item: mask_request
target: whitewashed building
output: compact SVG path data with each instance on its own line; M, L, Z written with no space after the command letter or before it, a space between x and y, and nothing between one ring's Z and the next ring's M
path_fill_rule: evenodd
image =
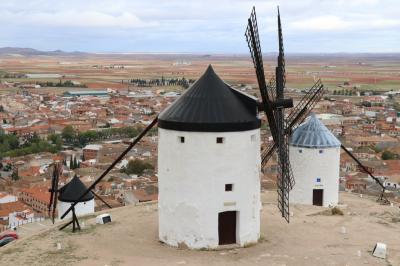
M339 188L340 148L341 144L339 140L322 124L313 113L308 119L293 132L290 143L289 150L289 155L293 173L296 183L289 195L290 203L296 203L321 206L334 206L338 204Z
M0 192L0 204L6 203L15 202L18 200L16 196L3 192Z
M74 202L78 200L81 195L85 192L87 188L81 181L78 176L75 175L69 183L60 188L59 193L57 210L58 208L58 217L60 218L69 208ZM78 204L75 205L75 214L78 216L94 213L95 207L94 195L90 191L84 198L80 200ZM64 219L72 218L72 212L69 212Z
M158 172L159 182L159 240L172 246L185 245L191 249L212 248L227 244L237 244L241 246L259 241L260 233L260 122L257 116L257 103L255 99L233 89L222 81L209 65L206 72L187 91L159 116Z

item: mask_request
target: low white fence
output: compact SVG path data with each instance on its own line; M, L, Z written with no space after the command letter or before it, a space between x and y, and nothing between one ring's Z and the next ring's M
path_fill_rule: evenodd
M19 220L16 222L9 223L9 225L7 227L8 229L13 228L20 227L18 226L24 225L29 223L40 222L45 220L45 218L43 217L31 217L33 218L28 218L23 220Z

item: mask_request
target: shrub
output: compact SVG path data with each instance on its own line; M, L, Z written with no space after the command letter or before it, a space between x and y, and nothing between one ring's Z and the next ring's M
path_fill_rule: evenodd
M339 208L337 207L335 207L331 209L332 215L339 215L343 216L344 215L343 211Z

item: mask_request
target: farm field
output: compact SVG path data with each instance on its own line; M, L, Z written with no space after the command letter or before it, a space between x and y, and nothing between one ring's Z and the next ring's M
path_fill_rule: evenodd
M27 83L44 82L59 82L60 79L50 75L46 79L46 74L60 74L63 80L70 80L84 84L90 89L101 89L110 88L118 90L127 89L127 80L138 78L143 79L162 78L180 78L195 79L200 76L208 64L212 64L217 73L227 82L233 84L244 84L255 85L256 80L251 60L249 55L204 55L170 54L86 54L81 56L21 56L0 55L0 72L15 74L43 74L32 78L2 78L1 81L15 81ZM306 88L313 84L315 78L321 78L323 82L330 90L335 90L346 82L352 87L356 86L362 90L377 90L384 91L400 89L400 54L365 55L339 54L337 55L288 55L286 60L287 82L287 88ZM266 75L268 79L272 76L276 64L275 56L268 54L264 59ZM62 93L67 90L74 90L82 88L63 88L43 88L39 90L46 92ZM9 88L3 89L3 93L9 91Z

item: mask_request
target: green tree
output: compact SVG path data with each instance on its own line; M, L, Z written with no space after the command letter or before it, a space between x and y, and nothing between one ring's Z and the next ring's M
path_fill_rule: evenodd
M76 133L72 126L71 125L67 125L62 131L62 137L66 142L71 143L72 143L75 137L76 137Z
M2 170L6 171L10 171L12 167L12 165L10 164L8 164L2 168L4 169Z
M19 180L18 169L17 167L13 172L11 176L11 178L14 182L15 181Z
M394 109L398 112L400 112L400 102L394 102L394 106L393 104Z
M39 136L35 131L29 138L29 143L39 143L41 140Z
M390 160L395 159L395 157L396 155L390 151L386 150L382 153L382 160Z
M73 159L71 155L70 160L69 167L70 169L74 169L73 166L74 168Z
M74 162L73 160L74 169L78 168L78 164L76 156L74 156Z
M137 159L134 160L130 160L127 165L127 167L122 171L125 172L127 174L131 174L142 175L145 169L154 169L154 167L151 163Z
M382 150L382 148L377 145L373 146L372 148L376 153L380 153Z
M7 135L3 134L0 134L0 151L1 150L5 152L11 149L17 149L19 146L19 140L17 136L12 134ZM1 147L2 145L3 147L2 149Z

